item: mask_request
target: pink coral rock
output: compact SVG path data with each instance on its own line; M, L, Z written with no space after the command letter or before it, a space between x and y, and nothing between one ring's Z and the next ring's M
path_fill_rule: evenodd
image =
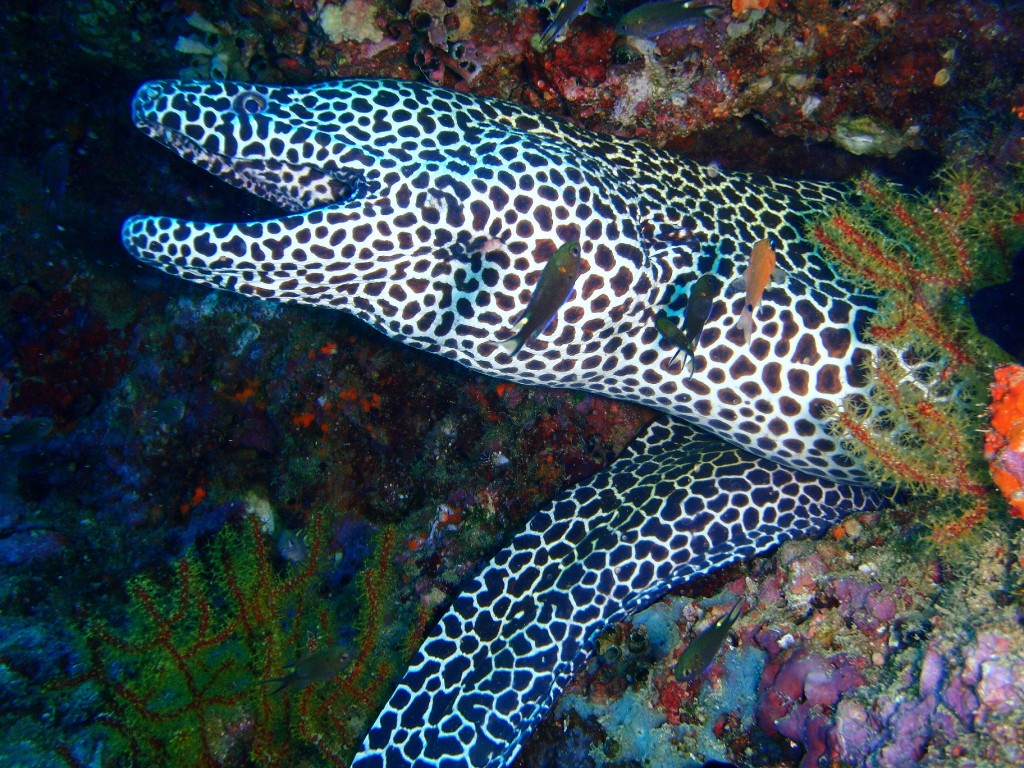
M830 737L832 711L844 693L865 684L864 678L846 655L840 654L828 659L801 649L782 660L774 659L766 665L759 684L760 702L758 713L758 721L762 729L770 735L780 736L803 744L806 752L800 766L807 768L818 765L818 760L826 754Z

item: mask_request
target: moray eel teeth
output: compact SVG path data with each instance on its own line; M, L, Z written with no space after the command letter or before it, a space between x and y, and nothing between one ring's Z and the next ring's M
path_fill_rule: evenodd
M849 395L868 395L862 364L875 351L863 333L878 303L837 274L802 234L808 221L848 194L845 186L716 172L630 140L600 136L509 103L396 80L348 80L301 87L166 81L144 84L132 102L135 125L182 157L284 209L285 215L262 222L207 223L157 216L134 216L123 224L122 239L130 254L172 275L260 298L327 306L349 312L401 343L448 357L478 372L518 382L576 389L647 405L666 414L608 470L556 498L486 566L442 618L368 734L354 766L508 766L525 739L590 653L601 629L647 605L675 584L801 536L815 535L849 512L879 507L878 495L862 487L866 474L829 433L828 409ZM583 270L551 321L513 356L502 344L534 293L551 249L578 240ZM740 279L755 242L771 240L787 281L765 289L749 344L735 324L744 296L705 289ZM691 374L681 375L676 345L661 336L651 319L661 311L687 319L695 338Z

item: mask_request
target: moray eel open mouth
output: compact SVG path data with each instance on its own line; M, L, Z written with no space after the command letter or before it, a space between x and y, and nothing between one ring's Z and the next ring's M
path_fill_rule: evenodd
M352 202L368 191L364 169L336 165L347 154L337 147L338 138L310 128L297 128L289 134L270 139L268 132L273 116L268 110L270 96L267 89L240 85L225 105L237 123L238 134L224 133L224 126L190 121L182 94L171 95L162 80L145 84L135 95L132 106L132 121L143 133L174 151L181 157L232 185L252 193L290 212L300 212L326 206ZM305 156L298 147L320 149ZM239 141L247 135L248 141Z
M578 389L644 404L687 418L734 444L791 466L840 480L864 480L821 419L829 406L864 387L857 370L867 351L861 332L875 304L836 274L801 233L808 221L845 194L835 185L715 172L628 140L602 137L509 103L401 81L357 79L299 87L228 83L156 81L141 86L133 102L133 120L144 132L194 164L289 211L261 222L210 223L160 216L135 216L125 221L121 237L131 255L172 275L242 294L343 309L402 343L448 357L478 371L523 383ZM743 296L723 290L713 301L696 351L693 376L681 377L675 348L663 340L652 319L660 307L680 316L699 277L712 274L723 287L742 279L752 246L763 238L778 244L785 285L769 287L757 314L757 332L749 343L735 326ZM551 320L513 358L504 345L528 306L550 253L576 240L586 267Z
M148 135L174 151L181 157L232 185L257 195L291 212L299 212L332 204L349 202L357 197L364 186L363 174L357 171L329 171L314 166L292 164L272 159L245 160L205 151L202 146L183 134L172 129L141 122L136 125Z

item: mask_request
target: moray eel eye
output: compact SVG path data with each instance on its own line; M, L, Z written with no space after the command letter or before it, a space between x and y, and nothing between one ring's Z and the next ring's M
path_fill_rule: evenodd
M253 92L244 92L235 96L232 103L232 108L238 113L244 115L253 115L262 112L267 106L266 101L262 96Z

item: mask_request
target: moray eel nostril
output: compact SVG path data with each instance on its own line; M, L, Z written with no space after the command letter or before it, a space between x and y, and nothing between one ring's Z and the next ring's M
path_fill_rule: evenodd
M854 459L844 453L820 417L829 404L866 390L857 365L873 348L860 334L877 301L840 277L802 234L808 221L849 193L840 185L714 172L638 142L597 135L507 102L446 91L426 84L384 80L348 80L301 87L163 81L142 86L133 103L135 123L154 139L220 178L279 205L287 214L263 222L205 223L154 216L133 217L123 224L122 241L132 255L174 276L260 298L327 306L348 312L405 344L453 359L477 371L518 382L584 390L653 407L666 414L605 472L551 500L458 597L425 643L363 744L356 766L508 766L527 736L592 650L592 640L604 626L644 607L675 584L801 536L816 535L845 514L881 505ZM528 332L512 356L503 344L527 308L554 247L578 242L579 265L566 298ZM747 297L715 288L740 280L759 241L775 247L785 283L765 285L751 326L735 327ZM689 375L671 362L684 341L693 364ZM652 320L661 311L681 337L665 338Z

